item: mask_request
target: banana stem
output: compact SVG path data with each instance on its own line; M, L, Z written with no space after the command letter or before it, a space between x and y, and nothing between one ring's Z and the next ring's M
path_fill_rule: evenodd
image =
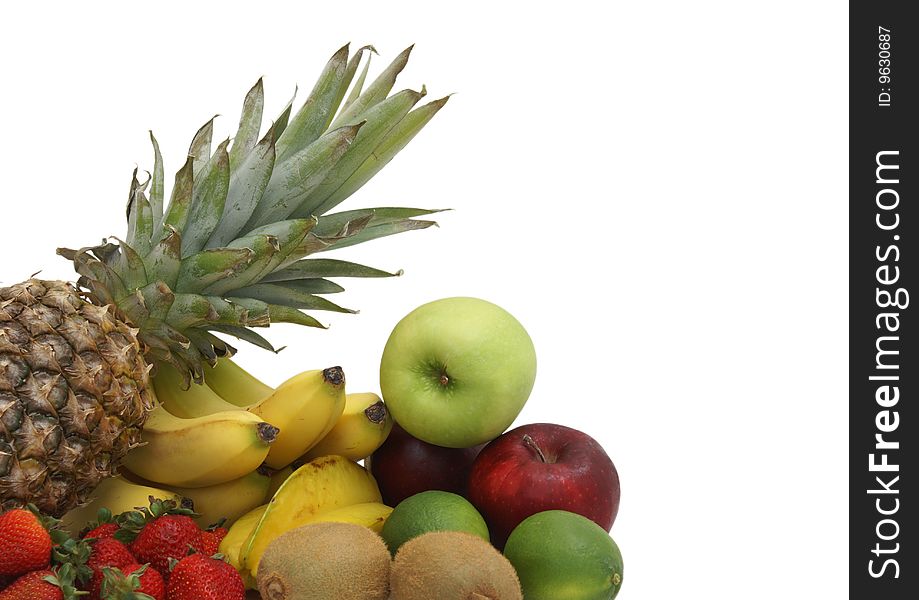
M266 444L270 444L274 442L280 430L280 429L266 422L262 422L257 424L257 430L259 438Z

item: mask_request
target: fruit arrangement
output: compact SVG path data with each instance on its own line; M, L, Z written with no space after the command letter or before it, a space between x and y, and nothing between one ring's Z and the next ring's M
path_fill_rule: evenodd
M350 391L342 366L309 369L271 387L243 369L222 334L275 350L254 328L281 322L323 327L307 310L349 312L323 296L344 290L332 279L397 275L360 264L308 256L431 225L428 209L378 208L330 212L391 160L445 104L446 98L413 109L426 90L390 93L411 49L405 51L365 88L372 46L350 54L347 45L332 56L307 100L295 114L290 103L260 138L263 104L261 80L248 92L236 136L212 149L213 119L196 132L167 202L162 157L154 137L154 171L142 182L134 172L129 194L127 236L78 250L58 250L80 274L77 284L33 279L0 290L0 548L0 600L56 598L140 599L387 600L445 599L612 600L622 585L622 556L609 533L619 511L619 477L611 459L591 436L563 425L536 423L510 429L529 399L536 377L536 350L524 326L502 307L477 298L448 298L421 305L396 324L380 356L380 393Z

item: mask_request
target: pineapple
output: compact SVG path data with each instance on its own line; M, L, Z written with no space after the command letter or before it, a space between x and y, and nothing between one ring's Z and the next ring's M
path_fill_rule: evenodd
M235 351L219 334L225 334L273 351L271 343L252 329L280 321L321 328L320 322L303 310L350 312L322 296L344 289L330 279L341 277L384 277L397 274L337 259L305 257L435 224L419 218L437 211L411 208L371 208L329 213L377 173L445 105L445 98L412 109L426 93L410 90L389 94L412 49L405 50L364 90L372 48L367 46L350 55L347 45L332 56L303 106L292 116L290 103L260 139L264 94L261 80L247 93L236 137L212 147L213 120L207 122L195 136L166 202L163 160L153 134L154 166L144 182L134 172L127 205L128 235L78 250L58 249L59 254L72 261L80 279L74 284L34 279L0 289L0 509L31 503L56 516L85 501L99 481L113 474L123 456L139 442L145 416L155 403L149 380L156 363L168 363L181 371L187 385L203 382L207 365Z

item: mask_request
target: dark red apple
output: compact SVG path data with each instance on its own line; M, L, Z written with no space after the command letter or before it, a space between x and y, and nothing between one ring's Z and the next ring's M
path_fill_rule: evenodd
M376 479L385 505L394 507L405 498L424 491L433 490L447 491L465 496L471 465L484 444L469 448L448 448L434 445L415 438L395 423L389 436L380 448L376 450L368 460L370 471Z
M514 528L526 518L536 513L553 509L570 511L588 518L609 531L617 515L620 499L620 482L615 466L600 444L587 434L562 425L539 423L522 426L507 432L487 445L476 458L471 471L469 485L469 499L482 514L489 526L493 543L501 549Z

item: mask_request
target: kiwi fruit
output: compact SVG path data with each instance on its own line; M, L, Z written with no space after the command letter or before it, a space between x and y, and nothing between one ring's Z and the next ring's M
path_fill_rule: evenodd
M449 531L437 531L423 534L407 542L400 547L393 561L390 584L391 590L390 600L430 600L434 598L448 600L524 600L516 572L512 564L490 544L479 537L468 533Z
M269 544L260 561L257 572L257 586L263 600L384 600L388 598L391 556L381 537L366 527L349 523L323 522L303 526L284 533Z

